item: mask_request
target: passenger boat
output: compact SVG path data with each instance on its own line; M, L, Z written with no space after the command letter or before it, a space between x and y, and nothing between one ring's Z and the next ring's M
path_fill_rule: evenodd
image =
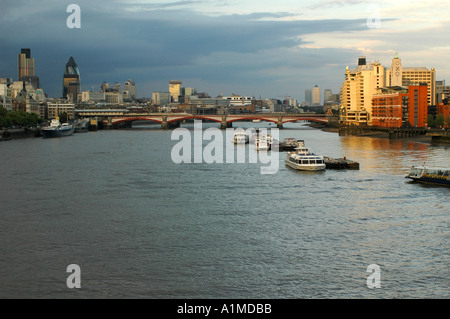
M261 130L260 129L256 129L250 140L250 144L255 144L255 147L257 151L267 151L271 150L274 143L278 143L278 141L273 138L271 134L261 134ZM277 146L275 150L278 150Z
M306 147L297 147L295 151L286 153L286 158L285 162L288 167L298 170L324 170L326 167L323 156L322 155L318 155L309 151Z
M57 117L56 119L52 119L50 125L42 129L42 134L44 138L58 137L69 136L73 134L74 132L74 127L68 123L63 123L62 125Z
M428 168L424 166L416 167L412 166L409 173L404 177L410 179L416 182L431 184L440 185L450 186L450 169Z
M267 151L271 150L272 142L272 136L269 134L263 134L259 135L258 133L258 135L255 142L255 146L257 151Z
M239 130L237 130L235 131L233 139L233 143L236 144L245 144L249 143L249 136L246 131L237 129Z

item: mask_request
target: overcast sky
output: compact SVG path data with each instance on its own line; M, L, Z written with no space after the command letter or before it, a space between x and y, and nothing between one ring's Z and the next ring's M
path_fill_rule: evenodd
M50 97L62 96L62 78L65 64L72 55L80 68L82 90L99 89L102 82L123 83L130 78L136 82L139 97L151 97L152 91L168 91L169 80L183 80L183 87L193 87L212 96L237 94L265 98L288 96L304 101L304 90L317 85L322 89L332 89L334 94L339 92L346 66L355 67L358 56L365 55L368 61L378 61L388 68L397 51L404 66L422 66L437 69L437 79L450 81L450 41L449 25L450 1L431 1L383 0L379 1L331 0L193 0L177 1L117 0L113 1L57 0L0 0L0 77L10 77L17 81L17 56L21 48L30 48L35 61L36 75L40 77L41 86ZM81 28L68 29L66 21L71 13L65 11L71 2L81 7Z

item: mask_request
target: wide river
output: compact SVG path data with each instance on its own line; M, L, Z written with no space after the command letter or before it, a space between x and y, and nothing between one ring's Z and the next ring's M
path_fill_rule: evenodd
M176 163L172 151L181 141L171 139L172 131L149 126L124 130L108 130L75 134L69 137L53 139L34 138L18 139L0 143L0 298L371 298L449 298L450 260L450 191L449 187L427 186L410 182L404 177L413 164L450 168L450 147L412 141L338 135L295 123L279 131L279 138L292 137L303 140L312 151L332 157L345 157L360 162L360 170L328 170L320 172L299 172L285 167L285 153L270 153L272 164L278 169L271 174L261 174L262 162L252 163L249 158L253 144L234 146L227 137L223 137L223 156L240 147L248 151L245 163ZM73 274L66 269L71 263L79 266L81 288L68 289L67 278ZM235 123L235 127L271 127L264 123ZM191 124L182 124L189 135L202 134ZM201 139L205 151L213 140ZM379 284L378 288L369 288L368 281ZM204 129L218 126L204 123Z

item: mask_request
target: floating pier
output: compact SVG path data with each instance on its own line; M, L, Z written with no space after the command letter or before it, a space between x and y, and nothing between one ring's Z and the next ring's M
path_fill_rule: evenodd
M337 159L324 156L324 160L326 167L326 169L352 169L359 170L359 163L351 160L346 159L346 157L342 158L337 158Z

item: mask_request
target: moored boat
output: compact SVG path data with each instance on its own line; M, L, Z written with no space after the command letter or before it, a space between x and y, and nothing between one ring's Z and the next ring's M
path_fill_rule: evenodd
M302 147L297 147L295 151L286 153L286 158L285 162L288 167L298 170L324 170L326 167L323 156L310 152L308 148Z
M416 167L412 166L409 172L405 177L410 179L416 182L431 184L439 185L450 186L450 169L429 168L422 166Z
M249 143L249 136L246 131L237 129L239 130L237 130L235 131L233 139L233 143L236 144L245 144Z
M258 135L255 142L255 146L257 151L267 151L271 150L272 142L272 136L269 134L260 134L262 135Z
M60 119L52 119L52 120L49 126L42 129L42 134L44 138L60 137L73 135L74 131L74 127L68 123L65 123L61 124L59 120Z

